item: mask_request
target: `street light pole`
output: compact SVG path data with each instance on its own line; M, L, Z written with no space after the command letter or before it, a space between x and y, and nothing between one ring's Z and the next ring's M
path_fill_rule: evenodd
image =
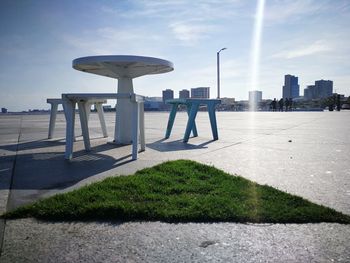
M220 49L217 53L217 98L220 99L220 52L227 49L228 48L224 48Z

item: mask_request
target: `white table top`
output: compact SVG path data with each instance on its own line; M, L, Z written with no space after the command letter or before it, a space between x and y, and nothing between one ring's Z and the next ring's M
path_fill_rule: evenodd
M134 78L150 74L157 74L169 72L174 69L172 62L158 58L138 56L124 55L108 55L106 56L91 56L78 58L73 61L72 65L74 69L86 72L104 76L118 79L121 78Z

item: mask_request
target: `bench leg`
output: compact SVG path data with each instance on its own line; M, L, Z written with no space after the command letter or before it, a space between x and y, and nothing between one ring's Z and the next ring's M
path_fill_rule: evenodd
M216 119L215 108L215 104L209 104L208 106L208 110L210 121L212 132L213 138L214 140L218 140L217 122Z
M69 159L70 160L73 156L73 152L74 134L75 114L75 102L73 102L69 100L63 100L63 105L66 121L66 138L65 155L65 159Z
M169 116L166 132L165 137L167 140L170 136L171 132L173 126L177 111L178 105L177 103L173 104L172 103L172 108Z
M95 106L97 110L99 118L102 131L103 135L105 138L108 137L108 133L107 132L105 120L103 110L102 103L95 103Z
M194 122L192 131L193 137L198 137L198 135L195 120ZM191 106L190 104L187 108L187 113L189 117L190 114Z
M57 103L51 103L51 107L50 116L49 126L48 139L52 139L54 132L56 120L58 105Z
M90 151L91 150L89 134L88 125L88 120L89 112L91 109L90 107L91 105L85 101L79 101L78 104L79 113L81 126L85 149L86 151Z
M198 111L199 105L198 103L192 103L190 111L189 117L186 128L184 137L183 142L187 143L190 135L190 133L193 129L195 121L196 116Z

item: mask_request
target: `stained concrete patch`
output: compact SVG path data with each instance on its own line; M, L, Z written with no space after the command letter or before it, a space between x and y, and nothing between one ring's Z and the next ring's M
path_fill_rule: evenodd
M14 262L334 262L350 262L350 256L350 229L347 225L331 224L305 224L301 225L293 224L251 225L226 223L216 224L169 224L156 222L134 223L47 223L29 219L7 221L6 236L11 236L4 245L4 251L1 259L1 263Z

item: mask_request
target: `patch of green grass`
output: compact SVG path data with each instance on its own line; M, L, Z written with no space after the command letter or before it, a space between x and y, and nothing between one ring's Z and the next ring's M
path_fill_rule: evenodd
M186 160L178 160L168 162L138 171L134 175L108 178L103 181L89 185L68 193L57 195L17 209L2 216L4 218L34 217L47 220L81 220L85 221L98 220L138 220L174 222L243 222L266 223L308 223L325 222L350 223L350 216L338 212L333 209L312 203L300 197L286 193L265 185L260 185L239 176L233 176L213 167Z

